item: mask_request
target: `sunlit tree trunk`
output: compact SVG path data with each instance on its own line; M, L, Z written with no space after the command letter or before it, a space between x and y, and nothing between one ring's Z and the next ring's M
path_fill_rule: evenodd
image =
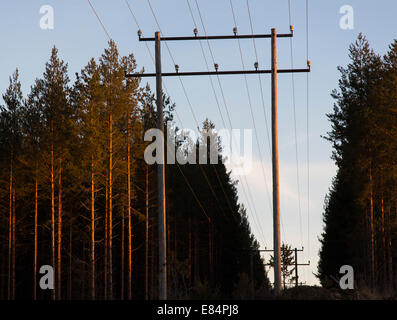
M154 218L152 218L151 223L151 292L150 296L151 300L154 300L156 296L156 284L157 284L155 275L156 267L156 253L155 238L153 230L154 230Z
M62 160L60 157L59 161L58 176L58 238L57 240L58 244L57 277L57 299L60 300L62 299L62 287L61 266L61 262L62 258L61 254L62 244Z
M69 265L68 288L68 299L71 300L72 298L72 256L73 252L72 237L73 224L72 213L70 213L69 230Z
M128 165L127 172L128 172L127 176L128 182L127 180L128 188L128 299L131 300L132 298L132 241L131 218L131 154L130 156L131 148L131 120L129 115L128 117L127 142L127 167Z
M112 253L112 243L113 237L112 233L113 229L112 225L113 201L113 179L112 175L113 171L113 123L112 112L110 112L109 121L109 250L109 262L108 260L109 268L109 273L108 277L109 283L109 297L112 301L113 297L113 274Z
M386 243L385 224L384 205L384 200L382 195L381 202L381 223L382 243L383 263L383 291L385 292L387 289L387 268L386 249Z
M95 301L95 187L94 166L94 158L92 154L91 159L91 299Z
M122 237L121 242L122 240L121 247L121 300L124 300L124 276L125 270L124 272L125 260L125 243L124 245L125 239L125 223L124 210L124 206L122 209Z
M390 233L391 227L391 204L389 207L387 221L387 247L388 267L388 292L390 296L394 296L393 289L393 270L392 251L391 232Z
M149 188L148 173L148 165L146 165L146 173L145 194L145 202L146 216L145 237L145 300L149 299L148 293L149 281L149 196L148 191L149 193L148 186Z
M105 205L105 247L104 268L104 295L105 301L108 297L108 279L107 281L108 273L108 223L108 210L109 186L108 171L106 174L106 184Z
M54 147L53 143L51 143L50 150L50 163L51 169L50 167L51 173L51 242L52 262L52 266L55 270L55 188L54 183L55 185L54 178ZM56 290L57 286L55 285L53 290L51 290L52 299L55 300L56 298ZM53 125L51 121L51 131L53 137Z

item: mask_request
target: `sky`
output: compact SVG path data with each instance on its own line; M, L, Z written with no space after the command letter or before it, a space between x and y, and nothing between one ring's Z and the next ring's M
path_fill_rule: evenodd
M292 54L295 68L306 68L306 44L312 65L309 77L309 113L307 114L307 87L306 74L296 74L293 82L290 74L279 74L278 86L281 231L281 241L304 250L299 256L299 263L310 261L310 266L299 268L300 281L310 285L319 283L315 277L322 230L322 216L324 200L337 169L330 158L332 150L330 144L322 138L331 128L325 114L332 111L333 103L330 92L337 87L339 76L337 66L346 66L348 62L348 47L362 31L378 54L385 54L390 43L395 39L397 2L393 0L309 0L309 32L308 43L306 36L306 0L291 0L291 21L295 28ZM99 58L107 44L108 38L86 0L0 0L1 47L0 54L0 92L4 92L15 67L19 69L23 93L27 94L35 79L41 77L52 46L56 46L62 59L68 63L71 81L92 57ZM262 248L272 248L272 237L271 186L271 158L266 131L271 125L265 121L263 106L270 120L271 84L269 75L261 75L264 101L264 107L257 75L247 76L252 109L251 116L244 76L221 77L221 82L233 129L253 129L255 122L261 153L253 140L253 170L245 178L234 176L239 181L246 179L252 192L253 206L249 202L240 183L238 188L240 200L247 208L252 229ZM154 72L154 66L144 42L138 41L136 24L124 0L90 0L106 29L115 41L122 55L134 54L139 68L149 72ZM194 23L186 0L150 0L163 34L167 36L189 36L193 34ZM270 33L271 28L276 28L279 33L289 33L288 0L248 0L254 33ZM207 116L220 129L223 125L209 79L205 77L185 77L182 81L195 116L201 123ZM229 0L197 0L208 35L228 35L233 33L234 22ZM205 61L198 41L167 43L180 71L206 71ZM243 69L237 40L219 40L211 42L212 54L221 71ZM179 127L193 129L197 127L179 79L175 77L164 79L165 87L176 107L182 123L175 119ZM158 29L147 0L129 0L129 4L138 21L144 37L152 37ZM239 34L251 34L246 0L232 0ZM270 39L256 39L259 68L270 69ZM278 68L291 68L290 39L278 39ZM256 58L252 40L240 40L245 69L252 69ZM50 5L54 11L54 29L40 29L40 7ZM345 4L353 8L354 29L341 29L340 21L344 14L339 11ZM162 66L164 72L174 72L174 65L166 47L162 45ZM195 1L189 0L200 34L204 35ZM227 117L217 79L213 78L217 99L221 102L222 117ZM212 56L206 44L202 42L209 69L213 69ZM151 87L155 88L154 80L147 80ZM309 179L307 160L308 145L309 149ZM148 43L149 48L153 53L154 43ZM293 94L293 83L295 88L295 101ZM294 121L294 100L296 113ZM261 162L265 172L263 176ZM272 281L272 269L269 274Z

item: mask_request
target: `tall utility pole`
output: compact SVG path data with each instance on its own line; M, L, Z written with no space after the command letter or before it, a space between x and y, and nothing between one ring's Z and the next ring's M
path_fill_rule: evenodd
M284 34L277 34L276 29L272 29L271 34L258 34L238 35L236 26L233 30L235 35L202 36L198 36L198 30L194 28L194 36L176 37L160 37L160 32L156 32L154 38L146 38L142 37L142 31L138 30L139 41L155 41L156 67L156 73L142 73L126 74L125 77L156 77L157 106L158 110L158 128L164 132L162 98L161 77L166 76L184 76L221 75L254 74L272 74L272 157L273 179L273 226L275 266L274 270L275 284L274 289L277 296L281 290L281 264L280 241L280 218L279 187L278 142L277 117L277 77L278 73L302 73L310 72L310 64L308 60L308 68L302 69L277 69L277 38L282 38L293 37L293 26L290 26L290 33ZM272 66L271 70L260 70L256 61L254 70L240 70L218 71L218 64L214 65L216 71L200 72L179 72L179 66L175 66L176 72L161 73L160 41L167 41L206 40L247 39L251 39L255 38L271 38L272 42ZM159 265L160 269L159 274L159 299L166 299L166 242L165 237L166 233L165 196L165 188L164 165L158 163L158 198L159 204L158 208L159 220ZM164 151L162 156L164 161Z
M157 165L158 196L158 225L159 247L159 300L167 300L167 269L166 244L167 246L166 237L166 220L165 185L165 156L164 143L165 139L162 140L160 152L161 160ZM156 88L157 120L157 128L163 132L163 138L164 136L164 123L163 108L161 62L161 53L160 32L155 32L155 53L156 75Z
M272 105L272 161L273 183L273 218L274 262L274 286L275 294L278 295L281 290L281 264L280 241L280 212L279 189L279 172L278 149L278 141L277 96L277 34L276 29L272 29L271 31L272 73L272 78L271 83L272 87L271 91Z

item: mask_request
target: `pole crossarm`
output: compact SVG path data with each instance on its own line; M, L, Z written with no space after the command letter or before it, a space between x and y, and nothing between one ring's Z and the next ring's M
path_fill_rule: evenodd
M271 74L273 70L229 70L225 71L201 72L174 72L162 73L161 75L165 77L170 76L192 76L215 75L230 75L253 74ZM306 68L302 69L279 69L277 73L305 73L310 72L310 68ZM125 74L125 77L129 78L140 77L138 78L147 77L155 77L157 73L135 73L133 74Z
M267 38L271 38L271 34L253 34L239 35L235 34L237 35L227 35L205 36L183 36L165 37L161 37L160 40L163 41L173 41L194 40L216 40L239 39L250 39ZM279 38L288 38L293 37L293 32L289 32L291 33L283 34L277 34L278 39ZM156 39L151 37L147 38L140 36L138 41L156 41L154 40Z

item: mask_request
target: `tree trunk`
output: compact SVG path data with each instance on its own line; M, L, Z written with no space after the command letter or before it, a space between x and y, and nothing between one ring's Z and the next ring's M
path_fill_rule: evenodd
M36 161L36 165L35 186L35 205L34 226L34 282L33 299L37 301L37 242L38 238L37 231L38 211L38 165Z
M387 248L388 268L388 292L390 296L394 296L393 287L393 271L392 256L392 252L391 231L391 204L388 211L387 224Z
M374 243L374 226L373 205L373 187L372 174L372 170L370 167L369 171L370 189L370 239L371 259L371 288L372 292L374 290L375 282L375 264Z
M60 157L59 161L58 176L58 251L57 272L57 299L60 300L62 299L62 288L61 267L61 263L62 257L61 259L62 239L62 160Z
M12 238L13 216L13 200L12 202L13 194L13 167L12 162L11 160L10 173L9 195L9 231L8 252L8 300L11 300L11 279L12 271L11 273L12 261Z
M146 167L146 173L145 194L145 199L146 219L145 240L145 300L149 299L148 293L149 283L149 193L149 187L148 174L149 168L147 164Z
M151 232L151 293L150 297L152 301L153 300L156 299L157 287L157 279L155 275L156 273L156 268L157 264L156 257L157 252L156 249L156 244L155 231L154 233L155 227L155 218L152 214L151 225L150 224Z
M52 266L54 270L55 268L55 202L54 171L54 147L52 143L51 145L51 149L50 153L51 159L50 158L51 164L51 216L51 238ZM57 286L55 285L53 290L51 290L52 297L52 301L56 299L56 294L55 296Z
M94 158L92 154L91 159L91 299L95 301L95 187L94 166Z
M69 265L68 288L68 300L72 300L72 251L73 248L72 243L72 230L73 224L72 213L70 213L69 230Z
M15 192L15 183L13 186L13 203L12 207L13 215L13 220L12 237L13 241L12 248L12 300L15 300L15 292L16 288L15 286L16 266L16 231L15 233L16 225L16 219Z
M108 297L108 282L107 278L108 274L108 206L109 190L109 186L108 171L106 174L106 184L105 205L105 247L104 268L104 297L106 301Z
M124 256L125 252L125 247L124 243L125 239L125 223L124 210L124 206L122 209L122 236L121 241L122 239L121 248L121 300L124 300L124 273L125 260Z
M113 193L112 195L113 190L112 186L113 180L112 176L113 170L113 123L112 114L110 111L109 122L109 250L109 262L108 260L109 268L109 273L108 277L109 283L109 298L113 301L113 275L112 252L112 242L113 238L112 233L112 228L113 200Z
M131 154L130 156L131 148L130 134L131 127L131 123L130 116L128 118L127 142L127 162L128 169L127 167L128 175L128 202L128 299L131 300L132 298L132 243L131 222L131 218L132 220L131 213Z
M385 226L384 207L384 200L382 195L381 202L381 225L382 239L382 243L383 263L383 276L382 274L383 282L383 292L387 292L387 267L386 248L386 241Z

